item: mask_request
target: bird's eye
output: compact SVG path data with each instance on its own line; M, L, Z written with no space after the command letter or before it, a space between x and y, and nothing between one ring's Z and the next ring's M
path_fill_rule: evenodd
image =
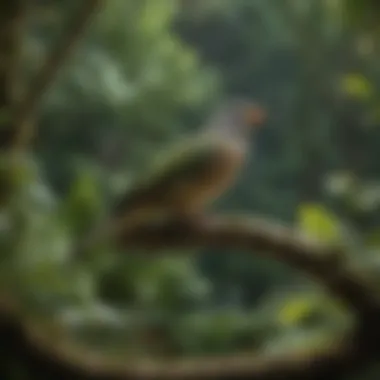
M256 126L261 125L266 119L266 115L265 109L258 105L251 105L247 107L246 107L243 112L243 119L246 124L252 126Z

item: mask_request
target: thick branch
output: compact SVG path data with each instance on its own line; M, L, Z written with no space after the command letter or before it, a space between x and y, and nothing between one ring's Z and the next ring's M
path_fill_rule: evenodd
M190 223L175 222L160 226L143 226L129 229L123 232L119 240L122 246L155 249L182 247L194 247L211 246L217 248L237 249L248 251L281 261L310 275L327 288L332 295L341 299L351 310L360 315L375 313L379 310L379 300L376 293L366 284L364 279L348 269L348 263L341 249L324 245L316 241L308 239L289 228L262 220L246 217L205 217Z
M14 146L21 149L27 146L33 138L35 131L33 120L36 109L45 91L54 79L57 73L64 62L72 51L75 45L81 37L93 15L101 4L103 0L85 0L84 5L76 20L74 20L70 30L61 43L55 49L47 59L36 79L34 85L26 95L19 107L16 117L15 124L17 129L14 144Z
M3 312L1 337L4 350L14 357L18 357L24 368L36 375L32 378L55 377L62 379L105 379L109 380L136 379L146 380L207 379L253 379L258 380L281 379L288 380L303 379L316 380L328 378L337 379L346 374L361 369L379 356L380 334L378 324L380 314L377 301L363 281L345 268L345 260L338 251L307 240L289 229L250 218L205 217L195 223L175 222L160 226L143 226L125 231L119 241L125 247L144 247L152 249L158 249L170 247L191 247L210 246L249 250L256 253L266 251L273 257L312 275L327 287L332 294L343 299L349 307L356 312L357 324L354 330L343 339L338 339L317 349L306 349L275 356L256 357L253 353L220 358L204 358L188 360L149 361L126 358L123 364L105 362L104 358L93 355L86 355L57 343L63 340L36 334L36 327L29 328L28 324L10 312Z
M2 337L0 344L3 353L2 358L3 362L1 369L8 363L14 364L15 358L32 379L43 378L101 380L123 380L127 379L140 380L215 379L226 380L252 379L259 380L276 379L291 380L304 379L313 380L329 378L337 379L342 375L359 369L366 365L372 357L370 352L360 345L355 344L356 339L349 339L338 341L318 349L309 349L276 355L257 357L252 354L243 354L224 357L161 361L130 358L126 358L123 363L106 362L100 355L85 354L64 344L64 340L58 335L45 333L41 335L37 332L36 328L30 329L11 313L7 314L3 312L1 321Z

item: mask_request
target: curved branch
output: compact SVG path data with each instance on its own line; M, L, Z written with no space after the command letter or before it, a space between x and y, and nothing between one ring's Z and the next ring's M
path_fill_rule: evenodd
M336 338L332 343L313 349L308 348L274 356L257 356L253 354L243 354L227 357L164 361L127 359L123 364L106 362L104 358L93 355L86 355L62 344L52 343L52 338L34 332L37 330L10 312L2 312L1 333L4 351L18 355L23 366L41 378L46 375L62 379L113 380L132 379L153 380L200 379L254 379L259 380L280 379L291 380L298 379L321 380L327 378L338 378L345 374L361 369L380 355L379 347L380 337L378 322L380 315L377 299L363 281L348 269L343 254L336 249L327 247L306 239L288 228L251 218L221 217L205 217L192 222L175 221L160 225L148 225L130 228L119 235L118 242L124 247L143 247L154 249L173 247L190 247L211 246L250 250L259 253L265 251L273 257L310 274L326 286L333 296L340 297L356 314L357 326L343 339ZM55 339L57 343L65 339Z
M256 255L262 255L266 257L281 261L312 276L316 280L327 288L332 295L341 299L351 310L360 315L365 315L378 312L380 305L378 296L361 276L348 268L348 263L342 248L324 245L317 241L310 239L287 227L263 220L250 217L223 216L215 217L206 216L190 222L176 221L161 225L150 225L133 227L119 233L118 242L124 247L128 248L133 247L155 249L175 247L198 247L211 246L217 248L228 248L248 251Z
M92 380L191 380L200 379L237 380L244 379L267 380L280 378L286 380L308 379L313 380L329 378L336 378L345 373L352 373L353 369L358 369L367 364L368 359L367 352L354 345L352 340L343 341L314 350L309 349L275 356L256 357L252 354L243 354L226 357L160 361L158 360L126 359L123 364L108 362L100 356L81 353L74 349L64 348L58 336L54 338L58 341L54 344L51 337L42 339L38 334L34 334L14 318L9 316L4 324L4 317L0 326L8 330L0 344L4 349L5 357L11 358L16 356L24 369L28 371L32 378L57 378L63 380L81 379Z

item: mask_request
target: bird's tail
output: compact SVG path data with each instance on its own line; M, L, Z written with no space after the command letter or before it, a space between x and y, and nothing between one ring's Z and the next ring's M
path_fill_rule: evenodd
M105 245L105 244L114 242L123 231L130 230L137 225L142 225L145 221L155 219L162 211L157 200L156 190L143 183L138 185L136 184L125 192L122 198L116 202L109 212L108 216L90 230L78 243L75 249L76 255L80 256L85 252L92 250L92 248Z
M85 236L81 238L76 246L76 255L81 255L95 247L102 246L105 244L112 242L124 231L129 230L147 220L149 220L154 212L149 204L146 200L144 201L142 194L137 192L132 192L127 194L118 202L114 206L108 216L94 226Z

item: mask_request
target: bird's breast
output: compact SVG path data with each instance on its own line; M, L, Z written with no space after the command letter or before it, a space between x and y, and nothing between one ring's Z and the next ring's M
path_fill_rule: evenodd
M205 161L203 167L194 175L183 181L176 186L171 193L169 201L172 207L192 212L196 212L203 209L205 206L218 198L233 185L244 161L245 155L245 150L239 145L230 141L228 142L219 143L213 154L209 156L207 161Z

